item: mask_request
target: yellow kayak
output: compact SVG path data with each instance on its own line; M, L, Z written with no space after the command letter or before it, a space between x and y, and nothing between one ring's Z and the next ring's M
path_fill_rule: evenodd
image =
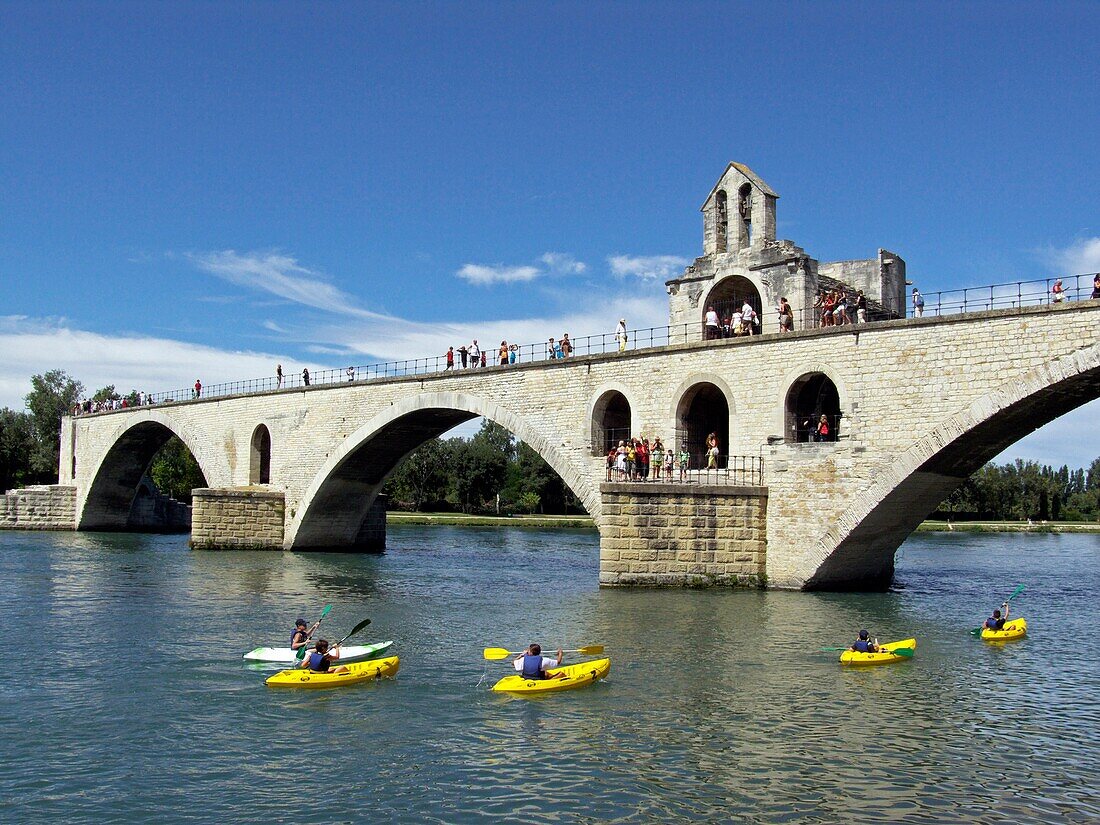
M1027 629L1027 624L1025 618L1018 618L1006 622L1001 631L993 630L983 627L981 637L983 640L992 641L1003 641L1017 639L1021 638L1026 635Z
M558 667L547 671L547 676L556 677L538 680L526 679L518 674L507 676L499 680L492 688L495 691L527 695L554 692L575 689L587 686L608 675L610 668L610 658L604 658L586 662Z
M868 653L849 650L843 652L839 660L841 664L862 666L887 664L898 661L902 661L911 657L895 654L889 651L898 648L908 648L915 651L917 644L913 638L880 645L880 652L874 653Z
M345 664L346 672L340 673L333 672L319 673L312 672L305 668L284 670L269 677L266 681L267 686L315 689L336 688L376 678L393 676L399 670L399 658L395 656L386 658ZM337 662L333 670L341 667Z

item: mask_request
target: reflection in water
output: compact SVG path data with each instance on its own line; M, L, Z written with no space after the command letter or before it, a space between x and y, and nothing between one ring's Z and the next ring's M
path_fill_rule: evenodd
M1095 695L1087 682L1100 652L1088 621L1096 588L1100 539L1094 536L914 536L902 550L895 592L868 595L739 591L601 591L596 588L597 538L592 532L393 527L385 555L189 552L183 536L0 533L0 593L12 628L48 644L48 664L34 678L0 681L0 754L6 768L0 810L10 819L118 820L283 820L296 817L310 792L291 781L303 765L339 794L310 796L311 816L323 821L453 822L512 815L536 822L773 821L1094 821L1099 818ZM356 641L392 638L403 663L398 678L330 692L269 691L239 657L254 646L284 644L294 617L315 617L325 603L334 604L324 632L337 637L365 616L373 623ZM487 690L511 665L480 658L486 645L519 650L533 640L550 649L603 643L614 660L610 679L582 691L521 700ZM861 626L885 640L918 637L915 659L883 668L845 670L820 647L846 645ZM1015 645L987 645L966 633L1020 581L1028 588L1013 607L1028 618L1032 636ZM1052 639L1071 640L1072 655L1051 655Z

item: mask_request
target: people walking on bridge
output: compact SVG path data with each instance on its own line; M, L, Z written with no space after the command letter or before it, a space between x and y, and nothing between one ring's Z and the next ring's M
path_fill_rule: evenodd
M747 296L741 310L742 320L742 324L745 334L751 336L755 334L754 328L758 321L758 316L748 297Z
M1060 303L1064 301L1065 297L1065 291L1062 283L1062 279L1058 278L1055 281L1051 290L1052 300L1053 303Z
M512 343L509 348L509 363L514 364L518 362L519 358L519 345Z
M310 386L310 374L308 368L303 368L302 373L302 378L304 386Z
M487 351L482 349L480 359L480 366L484 368L487 366Z
M276 371L277 389L281 389L283 384L283 372L281 364L277 364Z
M793 314L789 302L785 297L781 297L777 309L780 332L790 332L793 328Z
M914 317L922 317L925 304L925 300L918 288L914 287L912 294L912 304Z
M625 318L620 318L615 333L615 338L618 343L618 351L623 353L626 349L627 343L627 330Z
M454 347L450 346L446 354L446 365L445 370L453 370L455 365L454 360Z
M194 386L194 397L197 398L201 397L202 385L200 380L196 379Z
M705 339L708 340L716 339L721 337L719 322L719 317L713 306L709 306L705 315Z

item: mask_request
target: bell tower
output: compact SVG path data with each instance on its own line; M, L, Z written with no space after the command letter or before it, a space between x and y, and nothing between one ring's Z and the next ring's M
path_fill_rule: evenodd
M736 253L746 249L762 247L766 241L774 241L776 229L776 201L779 195L745 165L731 162L700 208L704 215L704 229L703 250L705 256L727 253Z

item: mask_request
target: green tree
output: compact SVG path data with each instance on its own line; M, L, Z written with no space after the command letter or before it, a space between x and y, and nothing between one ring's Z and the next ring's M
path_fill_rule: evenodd
M453 462L453 445L436 438L424 443L406 458L394 471L387 480L383 490L394 501L411 506L416 511L439 508L445 501L451 480L450 475Z
M93 395L91 399L94 402L114 401L119 399L120 397L113 384L97 390Z
M473 443L485 446L498 452L507 463L515 460L516 446L512 433L504 427L488 419L484 419L481 428L470 441Z
M35 444L32 419L27 413L18 412L5 408L0 411L0 492L27 484L32 477L31 457Z
M158 490L162 493L180 501L190 501L192 489L206 487L207 482L193 455L178 437L172 436L155 455L150 465L149 474Z
M59 460L61 420L63 416L70 413L83 391L83 385L61 370L51 370L42 375L36 375L31 378L32 390L26 397L26 404L33 422L34 448L31 457L31 468L45 480L56 479Z
M456 438L453 483L455 499L463 512L469 513L482 508L487 500L494 499L503 486L507 471L508 463L501 450L486 439L480 439L476 437L468 442Z

